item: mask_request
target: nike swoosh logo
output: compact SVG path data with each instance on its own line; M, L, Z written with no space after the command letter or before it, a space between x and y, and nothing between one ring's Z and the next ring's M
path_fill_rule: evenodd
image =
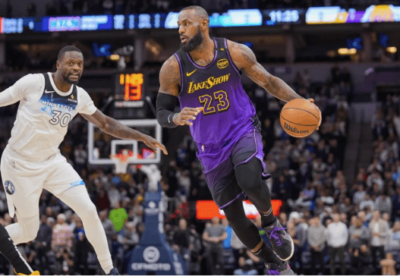
M56 91L49 91L45 90L45 94L47 94L55 92Z
M197 71L197 69L195 69L195 70L189 73L186 73L187 78L188 77L192 75L193 73Z

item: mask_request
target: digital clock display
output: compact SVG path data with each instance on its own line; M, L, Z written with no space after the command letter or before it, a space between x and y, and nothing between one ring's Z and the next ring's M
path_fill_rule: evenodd
M265 26L266 25L288 24L297 24L304 23L305 14L305 10L301 9L280 9L278 10L264 10L263 13Z

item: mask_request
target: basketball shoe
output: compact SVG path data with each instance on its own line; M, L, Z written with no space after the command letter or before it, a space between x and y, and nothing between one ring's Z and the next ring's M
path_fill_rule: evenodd
M295 275L295 274L288 264L287 262L283 262L279 265L275 263L267 263L266 266L268 270L268 275Z
M271 225L264 228L269 239L273 250L279 259L283 261L289 260L292 256L294 252L294 244L292 239L290 236L281 225L277 219L274 224Z

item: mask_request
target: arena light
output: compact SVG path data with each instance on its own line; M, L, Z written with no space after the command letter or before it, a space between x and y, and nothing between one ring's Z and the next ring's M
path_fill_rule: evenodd
M395 47L387 47L386 51L387 49L387 52L392 53L396 53L397 52L397 48Z
M352 55L357 53L357 50L354 48L349 49L347 48L340 48L339 50L338 48L338 53L341 55Z
M120 59L120 55L116 54L112 54L109 58L110 58L110 60L114 61L118 61Z

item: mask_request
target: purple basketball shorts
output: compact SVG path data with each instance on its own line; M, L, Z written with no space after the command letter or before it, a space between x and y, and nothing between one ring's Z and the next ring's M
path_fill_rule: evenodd
M213 146L212 147L203 145L199 147L198 157L202 164L205 177L210 191L216 204L222 209L237 199L243 199L246 197L243 191L238 185L235 174L235 168L241 164L245 164L254 157L258 158L262 164L263 170L254 170L254 174L249 174L249 176L260 176L265 180L271 176L262 172L265 170L263 147L261 134L257 129L253 128L252 130L231 141L228 141L219 147Z

